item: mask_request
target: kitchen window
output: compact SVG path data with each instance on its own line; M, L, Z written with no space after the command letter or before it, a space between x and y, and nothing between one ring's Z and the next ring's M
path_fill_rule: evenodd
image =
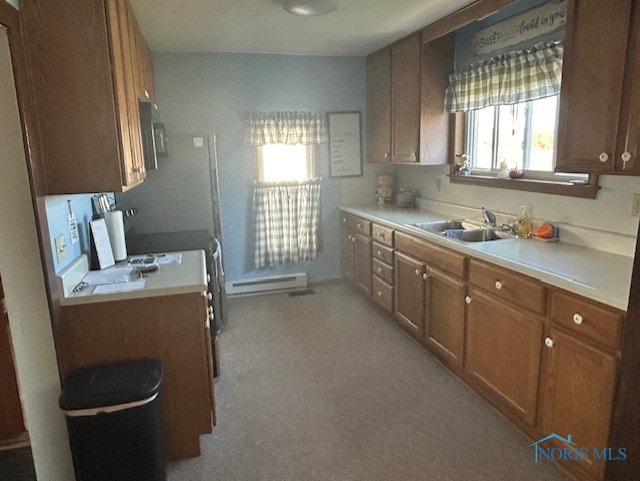
M303 181L311 179L318 176L316 162L318 155L318 144L309 145L297 144L292 145L278 144L268 144L255 147L256 171L256 180L267 182L282 182Z
M597 175L554 173L563 48L561 42L551 42L546 44L538 44L529 50L513 51L469 66L451 74L445 101L445 110L456 114L456 148L457 160L450 177L451 182L466 183L495 187L594 198L597 192ZM508 178L512 170L517 179Z

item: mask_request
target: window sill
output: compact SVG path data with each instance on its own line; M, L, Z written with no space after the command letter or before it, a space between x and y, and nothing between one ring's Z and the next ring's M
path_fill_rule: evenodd
M492 176L475 174L463 175L455 173L451 173L449 177L450 183L456 183L474 185L497 188L501 188L568 196L595 199L599 188L597 175L590 175L586 184L577 184L568 182L520 178L521 179L501 178Z

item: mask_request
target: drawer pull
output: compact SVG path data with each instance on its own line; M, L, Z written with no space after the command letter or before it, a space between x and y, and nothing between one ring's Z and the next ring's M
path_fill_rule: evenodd
M497 280L495 284L495 288L498 290L501 290L503 286L502 282L499 280Z
M358 222L357 227L360 231L362 229L362 225L363 224L359 223Z
M605 163L609 160L609 154L606 152L602 152L599 156L599 158L600 162Z
M425 281L426 279L427 281L428 275L427 273L423 273L422 276L422 277Z
M377 254L378 256L382 256L382 252L379 250L378 249Z
M545 340L545 345L550 348L554 346L555 343L554 342L552 338L548 337Z
M379 233L378 236L379 238L384 239L385 237L384 233Z
M346 218L342 218L342 223L345 224L346 222Z
M378 291L377 294L380 298L381 297L383 296L383 293L380 291Z
M207 295L207 300L211 301L213 297L211 292L208 292Z
M421 273L420 269L417 269L416 267L415 271L415 275L419 276Z
M580 325L583 323L583 318L579 313L575 313L573 316L573 320L575 324Z
M469 296L465 296L465 298L464 299L466 304L470 304L472 302L472 298Z

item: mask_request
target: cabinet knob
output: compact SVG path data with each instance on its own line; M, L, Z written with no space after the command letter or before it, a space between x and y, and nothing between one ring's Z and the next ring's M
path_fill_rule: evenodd
M472 298L469 296L465 296L464 300L466 304L470 304L472 302Z
M358 223L357 226L358 229L362 229L362 224L360 223Z
M427 281L428 275L427 273L423 273L422 276L422 277L425 281L426 279Z
M626 167L627 162L629 162L632 158L633 157L631 153L632 152L625 151L621 156L621 158L623 162L623 169L627 168Z
M377 294L380 298L381 297L383 296L383 293L380 291L378 291Z
M377 250L377 255L380 256L382 255L382 252L379 250Z
M554 346L554 342L552 338L548 337L545 340L545 345L550 348Z
M609 154L606 152L602 152L599 156L599 158L600 162L605 163L609 160Z
M377 270L378 273L381 273L382 271L381 267L378 267Z
M211 278L210 274L207 274L207 283L210 283L211 282Z
M149 99L150 95L149 97L149 92L146 90L144 90L144 94L145 98Z
M353 242L351 243L355 243L356 239L355 236L352 236L351 241Z
M575 313L573 316L573 320L575 324L580 325L583 323L583 318L579 313Z
M342 223L345 224L346 224L346 218L343 217L342 219Z
M495 284L495 288L498 290L501 290L503 286L502 282L499 280L497 280Z
M419 276L421 273L420 269L417 269L416 267L415 271L415 275Z
M207 294L207 300L211 301L212 299L212 294L213 293L209 292Z
M388 152L387 151L384 155L385 158L389 158L390 157L390 153Z

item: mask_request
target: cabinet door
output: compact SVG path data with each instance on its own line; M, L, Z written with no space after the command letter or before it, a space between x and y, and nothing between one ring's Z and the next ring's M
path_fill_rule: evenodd
M391 56L391 105L392 119L391 123L392 133L392 162L411 163L419 162L420 122L420 36L417 34L392 47Z
M467 328L465 362L465 369L470 377L470 381L486 394L489 400L500 406L501 410L523 420L533 427L536 422L536 416L543 329L543 322L533 315L523 314L516 310L505 307L504 302L490 297L473 288L469 290L470 302L467 307Z
M623 100L621 109L620 128L618 139L618 147L615 162L616 170L622 173L627 173L635 175L640 175L639 145L640 141L640 2L635 1L633 5L631 21L631 29L628 46L628 53L623 92Z
M625 60L632 0L621 0L613 2L606 0L569 0L568 4L559 117L556 167L556 171L603 173L611 172L614 166L616 139L622 94Z
M342 274L348 282L354 283L355 279L355 239L354 232L350 229L342 226L341 233L341 264Z
M390 162L391 130L391 55L390 49L386 49L367 57L367 157L369 162Z
M542 398L543 405L541 426L545 435L555 433L564 437L570 433L575 444L586 449L607 447L609 428L617 370L617 362L615 357L584 344L576 338L552 328L545 344L545 386ZM592 461L582 461L580 465L597 478L601 478L604 471L604 462Z
M446 362L457 367L462 367L464 343L465 308L465 283L457 279L430 268L428 273L426 289L426 305L425 340L432 351Z
M425 272L425 267L423 263L399 252L395 253L395 269L396 280L395 291L396 319L399 321L415 335L422 337L424 330L425 292L425 286L423 276Z
M367 294L371 295L372 278L371 259L372 255L371 240L369 237L356 233L355 236L355 283L357 287Z

